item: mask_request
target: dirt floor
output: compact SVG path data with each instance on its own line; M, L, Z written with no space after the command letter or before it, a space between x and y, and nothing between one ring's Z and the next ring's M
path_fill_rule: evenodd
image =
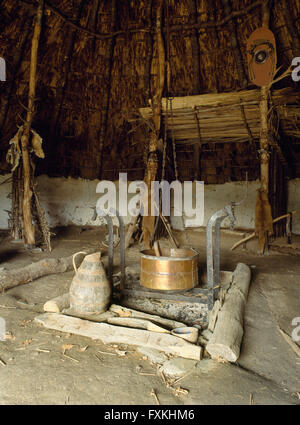
M107 346L99 341L47 329L36 323L33 319L43 311L43 305L45 301L68 291L74 272L47 276L10 290L0 296L0 316L6 320L8 338L0 343L0 404L45 404L154 405L158 402L150 392L154 389L160 403L172 405L237 404L300 404L300 359L283 338L278 327L290 335L293 331L292 318L300 316L300 237L294 237L293 248L286 248L284 240L277 241L272 250L265 256L258 255L256 242L249 243L246 250L241 247L232 252L230 248L242 235L224 231L221 236L221 269L233 271L239 261L250 265L253 274L245 315L245 331L241 355L236 364L220 363L207 358L203 359L185 376L180 381L180 387L189 391L177 395L157 371L157 366L152 364L132 346ZM7 270L21 267L47 257L64 257L86 249L103 250L101 243L105 234L103 228L88 228L71 227L57 230L53 240L51 253L36 250L32 251L25 250L21 242L13 242L5 232L1 233L0 266ZM205 232L201 230L188 231L189 244L200 251L200 267L205 268ZM132 247L127 251L126 265L139 265L139 247ZM188 244L183 234L176 232L176 236L183 246ZM117 254L115 264L119 263ZM162 243L168 245L167 239Z

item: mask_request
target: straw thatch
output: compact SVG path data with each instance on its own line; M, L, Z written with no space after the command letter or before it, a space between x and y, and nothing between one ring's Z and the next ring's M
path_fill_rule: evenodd
M48 0L46 4L39 50L37 77L36 110L32 126L42 136L45 159L38 159L36 172L57 175L115 179L120 171L128 171L130 179L143 178L148 142L147 125L137 127L129 118L141 108L146 107L153 93L157 54L154 32L157 1L153 0L59 0ZM245 43L252 31L261 25L261 1L247 0L169 0L169 22L163 16L163 34L166 45L169 38L170 91L163 96L172 95L178 97L211 94L236 92L241 89L254 90L248 82ZM28 92L30 49L37 3L33 0L1 0L0 5L0 56L5 58L7 65L7 81L0 84L0 172L10 171L5 159L9 141L24 118ZM259 170L255 151L251 145L240 107L233 108L238 120L230 125L228 107L224 104L223 109L205 108L198 110L202 141L200 178L210 183L244 179L247 170L250 179L257 178ZM300 0L272 0L271 28L277 38L278 64L287 69L293 57L299 55ZM282 119L280 130L283 137L293 140L299 136L299 126L294 118L299 108L295 105L276 110ZM194 152L189 143L176 149L180 179L190 179ZM255 103L244 106L244 110L251 134L256 138L258 129ZM185 139L187 127L183 128L179 139L194 142L198 136L193 116L191 123L193 133L191 139ZM293 147L287 153L293 167L299 145L286 142ZM291 79L287 78L273 88L277 90L285 86L295 87ZM187 120L186 110L175 118ZM230 140L244 143L223 143ZM237 43L234 49L233 35ZM240 97L240 91L235 96Z

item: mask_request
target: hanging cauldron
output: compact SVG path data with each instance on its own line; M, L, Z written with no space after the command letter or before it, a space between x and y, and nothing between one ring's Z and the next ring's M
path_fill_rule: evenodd
M106 276L104 268L101 259L101 253L97 252L86 256L83 261L78 270L77 269L74 261L75 257L78 253L73 256L73 264L76 273L70 287L70 306L75 312L88 314L105 312L110 304L112 293L112 288Z

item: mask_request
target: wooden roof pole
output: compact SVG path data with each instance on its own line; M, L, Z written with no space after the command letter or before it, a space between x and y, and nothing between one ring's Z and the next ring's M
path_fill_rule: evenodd
M24 124L24 130L21 139L21 144L23 167L23 183L24 187L23 202L23 214L24 236L24 241L27 246L35 246L35 237L34 226L32 222L31 206L32 194L31 186L32 184L32 172L30 163L29 144L30 133L33 116L35 99L36 85L37 57L41 30L44 4L44 0L40 0L37 11L31 49L31 59L30 68L29 85L28 106L26 120Z

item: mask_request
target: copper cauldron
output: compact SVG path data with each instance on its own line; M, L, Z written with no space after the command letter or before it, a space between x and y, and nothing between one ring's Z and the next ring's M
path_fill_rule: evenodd
M198 264L199 256L198 252L191 248L173 249L161 248L161 256L159 257L155 256L154 250L147 250L141 251L141 285L147 288L157 290L165 290L175 291L192 289L198 285Z

